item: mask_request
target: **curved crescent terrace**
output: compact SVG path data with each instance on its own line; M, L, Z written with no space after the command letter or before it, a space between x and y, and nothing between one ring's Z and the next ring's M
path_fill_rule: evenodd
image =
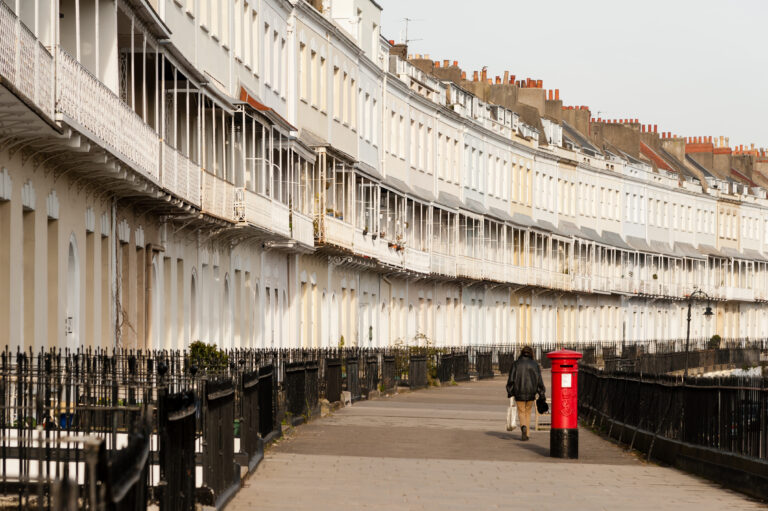
M473 345L626 340L671 340L685 338L686 298L697 289L709 297L714 318L705 321L696 307L692 338L756 339L768 326L768 207L768 158L762 148L729 146L727 138L679 136L637 119L601 119L584 106L572 106L537 79L463 71L457 62L409 54L406 46L381 37L381 7L373 1L123 0L116 1L38 0L0 2L0 259L0 336L14 348L69 347L184 348L197 339L226 348L375 347L406 344Z

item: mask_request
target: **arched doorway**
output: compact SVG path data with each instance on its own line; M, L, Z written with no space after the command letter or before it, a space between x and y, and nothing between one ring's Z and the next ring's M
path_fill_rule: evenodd
M76 239L73 233L69 244L68 253L66 302L65 313L66 322L65 331L64 347L74 350L79 346L80 338L80 289L79 264Z

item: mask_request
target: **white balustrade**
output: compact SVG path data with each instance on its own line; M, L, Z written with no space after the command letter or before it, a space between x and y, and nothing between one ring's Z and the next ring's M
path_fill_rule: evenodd
M314 243L314 227L312 218L311 218L293 210L291 218L291 236L298 242L311 247Z
M235 221L235 199L234 186L230 183L215 176L207 172L202 172L202 210L206 213L226 220Z
M454 256L448 255L438 252L433 252L431 255L431 272L437 274L452 277L456 277L456 259Z
M57 93L56 111L61 113L76 124L75 129L83 129L101 145L106 148L147 177L159 182L159 138L150 126L104 84L64 50L58 47L57 56Z
M507 282L506 268L506 264L493 261L487 260L483 262L483 277L497 282Z
M324 216L325 236L325 241L327 242L343 248L352 249L354 238L354 229L352 225L347 223L340 219L335 218L328 216Z
M53 85L54 67L53 57L28 28L23 24L6 3L0 1L0 75L49 118L53 119L54 115Z
M475 258L464 256L457 256L457 275L459 276L476 279L482 279L483 274L482 261Z
M405 259L404 264L407 269L418 272L425 273L430 273L430 256L429 252L415 249L410 247L406 247L405 252Z
M395 246L390 247L390 241L379 237L377 240L378 242L376 250L376 258L380 261L390 266L401 267L403 263L404 254L402 250L398 250Z
M164 188L187 201L200 207L200 182L202 169L196 164L167 144L163 144L162 149L163 161L161 177L161 183Z

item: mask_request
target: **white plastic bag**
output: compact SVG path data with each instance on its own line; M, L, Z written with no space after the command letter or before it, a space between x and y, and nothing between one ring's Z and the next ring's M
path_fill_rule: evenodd
M515 400L514 396L508 399L510 401L507 414L507 425L506 427L507 431L512 431L516 429L517 425L517 409Z

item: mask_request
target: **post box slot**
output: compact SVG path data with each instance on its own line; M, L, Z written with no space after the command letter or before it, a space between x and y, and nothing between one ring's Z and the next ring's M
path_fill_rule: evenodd
M560 367L566 368L570 368L575 367L571 364L561 364Z

